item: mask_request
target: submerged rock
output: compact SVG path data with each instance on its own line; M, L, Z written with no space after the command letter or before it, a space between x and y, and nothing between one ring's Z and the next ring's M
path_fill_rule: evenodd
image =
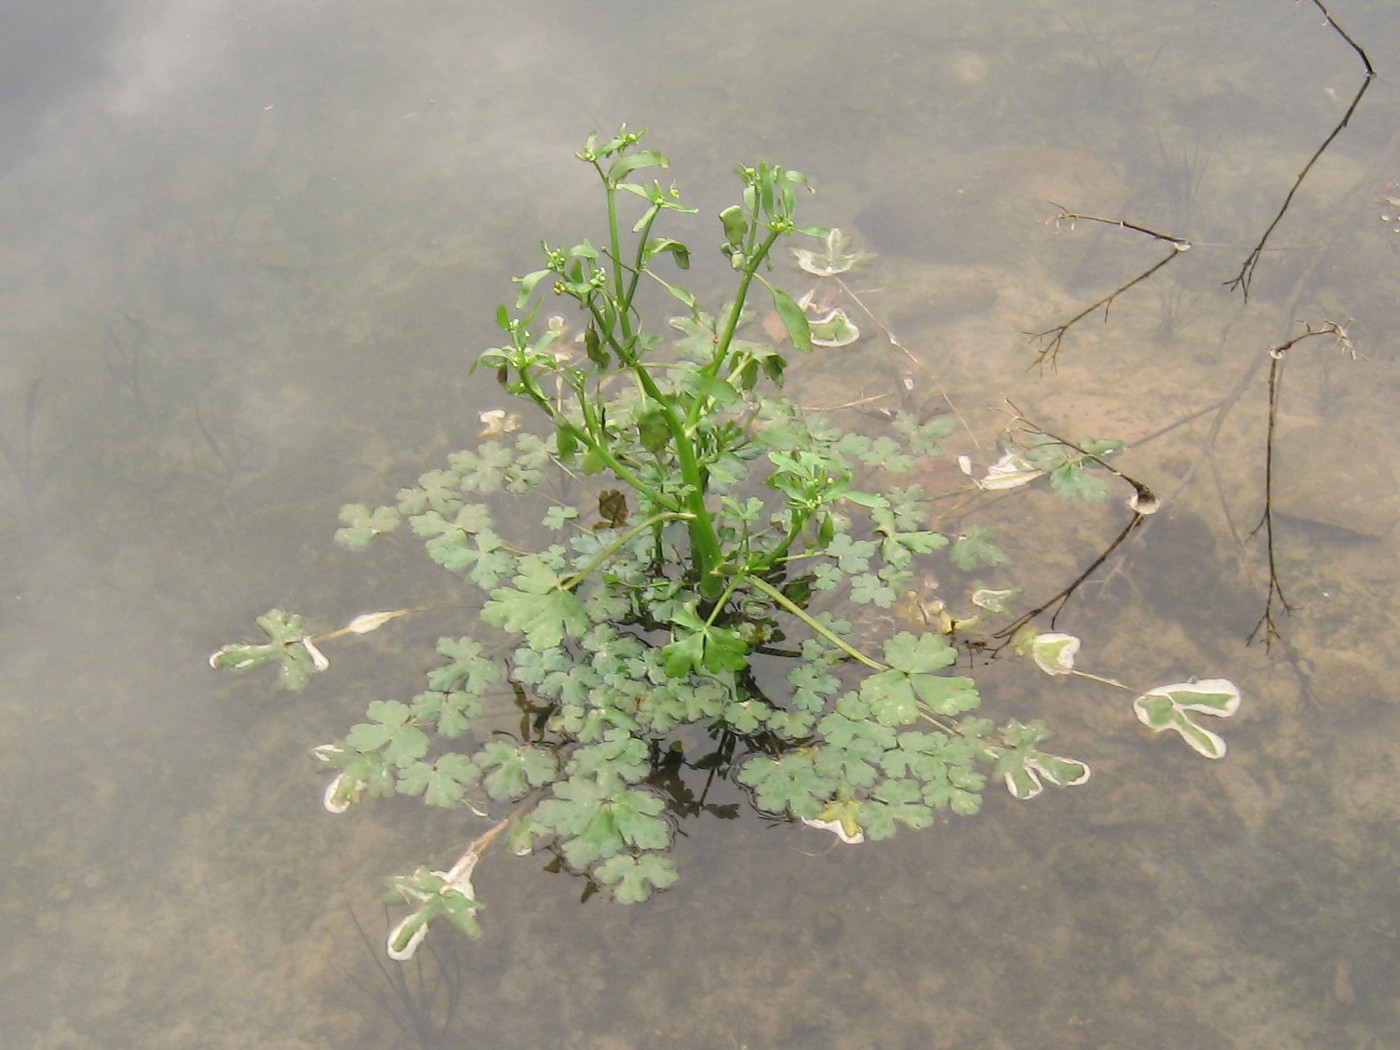
M1070 244L1077 248L1101 231L1099 224L1079 223L1077 229L1045 222L1056 213L1056 206L1108 218L1118 218L1127 195L1123 180L1112 168L1085 152L1035 147L1001 147L947 160L876 199L856 217L856 225L878 249L944 264L1010 266L1032 255L1052 254Z
M1373 539L1386 535L1400 518L1400 486L1393 471L1367 435L1336 426L1305 426L1282 431L1276 435L1273 486L1273 506L1276 513Z

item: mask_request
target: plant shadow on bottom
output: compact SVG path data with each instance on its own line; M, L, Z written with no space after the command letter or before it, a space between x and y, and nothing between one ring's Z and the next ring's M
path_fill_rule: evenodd
M380 978L362 979L347 969L346 973L357 987L381 1007L396 1027L413 1041L411 1045L426 1050L442 1050L463 1045L460 1038L452 1034L468 972L464 957L469 943L461 936L449 935L424 941L425 951L402 963L385 959L381 948L370 938L354 911L347 908L353 923ZM385 918L387 924L390 915L386 907Z

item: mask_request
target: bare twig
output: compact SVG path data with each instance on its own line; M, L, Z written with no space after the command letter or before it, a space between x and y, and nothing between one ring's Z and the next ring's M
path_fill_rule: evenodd
M43 470L38 466L35 445L38 410L42 380L37 378L29 384L26 396L23 423L18 432L17 443L12 446L0 432L0 454L5 460L16 480L24 509L25 525L31 529L35 524L39 497L47 479Z
M1343 117L1306 163L1295 179L1278 212L1246 259L1237 275L1224 284L1232 290L1239 289L1247 299L1252 280L1266 243L1283 218L1306 177L1316 162L1348 124L1376 74L1366 53L1347 32L1343 30L1320 0L1311 0L1322 13L1325 20L1360 57L1365 70L1362 82Z
M1067 321L1043 331L1027 333L1032 338L1046 343L1038 353L1033 366L1045 367L1047 360L1051 368L1055 368L1059 349L1070 328L1101 308L1106 322L1112 304L1117 298L1161 269L1181 253L1190 249L1191 242L1183 238L1161 233L1144 226L1121 219L1108 218L1071 212L1056 204L1060 211L1048 221L1057 223L1083 221L1118 227L1170 243L1173 251L1145 271L1125 283L1107 295L1086 307Z
M1008 400L1007 404L1015 414L1013 422L1022 424L1030 431L1050 438L1099 465L1132 487L1135 495L1130 504L1133 510L1133 517L1101 553L1073 580L1063 589L1041 604L1025 613L995 633L993 637L1008 643L1021 629L1046 612L1053 609L1049 625L1053 628L1059 615L1070 598L1128 539L1147 517L1158 509L1159 500L1148 486L1109 465L1101 458L1045 429L1027 418L1016 405Z
M104 361L111 376L132 395L138 412L144 414L146 409L145 392L143 377L145 364L141 350L142 338L140 331L141 327L128 313L127 318L133 333L127 338L123 338L111 327L107 328L108 344L103 349Z
M1328 321L1316 328L1306 323L1304 332L1269 349L1270 370L1268 384L1268 417L1266 443L1265 488L1264 508L1259 522L1249 534L1250 539L1262 530L1265 535L1269 580L1264 612L1249 636L1249 642L1262 637L1267 649L1281 636L1274 617L1275 600L1286 614L1294 609L1285 597L1276 562L1273 497L1275 465L1275 440L1278 404L1283 371L1288 352L1295 346L1306 339L1329 335L1335 337L1339 347L1355 359L1356 352L1343 324Z

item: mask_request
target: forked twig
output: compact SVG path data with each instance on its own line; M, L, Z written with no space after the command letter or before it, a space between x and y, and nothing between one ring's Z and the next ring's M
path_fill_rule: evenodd
M1048 221L1057 223L1083 221L1118 227L1170 243L1173 251L1145 271L1125 283L1104 297L1089 305L1065 322L1042 331L1027 334L1033 339L1047 342L1038 353L1033 366L1045 367L1047 359L1052 370L1056 367L1058 352L1065 336L1071 327L1102 308L1106 322L1112 303L1121 295L1150 277L1182 253L1191 248L1191 242L1186 239L1162 233L1129 221L1071 212L1056 203L1060 211Z

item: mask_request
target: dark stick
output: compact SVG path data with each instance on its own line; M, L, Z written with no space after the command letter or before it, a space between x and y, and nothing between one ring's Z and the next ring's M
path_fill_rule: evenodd
M1171 243L1173 251L1146 270L1099 300L1091 304L1064 323L1039 332L1027 333L1034 340L1050 340L1038 353L1033 366L1044 367L1048 357L1051 369L1055 369L1059 347L1071 327L1102 307L1106 322L1112 304L1119 296L1150 277L1191 246L1190 241L1162 233L1129 221L1070 212L1057 204L1062 210L1049 221L1086 221L1117 227Z
M1376 74L1364 49L1337 23L1321 0L1313 0L1314 5L1321 11L1326 21L1359 56L1365 69L1363 82L1343 117L1301 170L1284 200L1277 214L1257 244L1247 257L1238 274L1224 284L1232 290L1239 288L1247 300L1251 282L1265 246L1271 235L1282 220L1292 201L1312 167L1349 122Z

